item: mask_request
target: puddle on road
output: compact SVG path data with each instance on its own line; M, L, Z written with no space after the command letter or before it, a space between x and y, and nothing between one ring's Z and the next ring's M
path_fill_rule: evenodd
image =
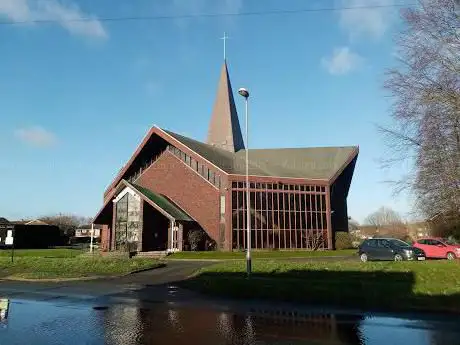
M32 344L45 345L66 344L93 344L124 345L201 344L205 345L232 344L343 344L362 345L399 344L436 345L447 344L451 345L460 344L460 323L447 318L429 321L382 317L366 317L353 315L311 314L287 311L255 310L247 314L223 312L208 309L174 308L163 305L108 305L66 304L0 299L0 345Z

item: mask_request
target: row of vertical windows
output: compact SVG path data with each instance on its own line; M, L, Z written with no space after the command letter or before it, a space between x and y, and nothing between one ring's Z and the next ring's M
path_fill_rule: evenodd
M136 171L130 175L125 179L132 183L136 181L145 170L146 169L157 160L161 153L158 154L152 157L143 159L144 160L139 163L139 166Z
M250 247L260 249L269 249L273 248L282 249L312 249L327 248L327 220L326 197L325 193L317 193L315 189L309 193L298 193L294 191L288 192L276 190L261 190L259 191L250 191L250 222L252 243ZM239 249L246 248L246 230L247 226L246 215L246 191L232 190L232 211L233 249Z
M279 190L299 191L316 192L325 192L326 188L325 186L309 185L296 185L292 184L272 183L257 183L252 182L248 185L252 189L256 189ZM236 181L232 182L232 189L242 188L246 188L246 182L241 182Z
M220 189L221 187L221 180L220 175L216 174L215 172L211 170L205 165L199 162L192 157L188 155L184 152L174 146L168 144L168 150L174 154L186 164L215 186Z

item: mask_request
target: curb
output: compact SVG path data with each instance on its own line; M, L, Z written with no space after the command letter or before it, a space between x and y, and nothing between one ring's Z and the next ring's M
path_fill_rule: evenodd
M307 261L311 260L332 259L353 259L358 257L354 255L349 256L328 256L306 257L283 257L261 258L253 257L252 260L270 260L274 261L279 260L303 260ZM219 259L193 258L189 259L175 258L165 258L164 260L168 261L203 262L217 262L238 261L242 261L247 260L244 258L237 258Z

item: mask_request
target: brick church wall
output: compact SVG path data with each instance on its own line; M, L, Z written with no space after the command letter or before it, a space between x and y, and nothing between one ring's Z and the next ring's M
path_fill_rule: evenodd
M218 242L219 238L219 191L212 185L193 170L168 151L166 151L134 182L157 193L165 195L169 198L196 220L212 239Z

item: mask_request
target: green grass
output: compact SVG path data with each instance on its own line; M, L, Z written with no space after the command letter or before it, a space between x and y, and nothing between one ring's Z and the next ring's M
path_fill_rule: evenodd
M252 278L247 279L245 273L245 262L231 261L207 267L199 271L196 276L184 282L184 286L206 293L236 298L265 299L316 304L335 307L346 307L370 309L450 311L460 312L460 263L443 261L411 262L374 262L370 263L350 262L327 263L323 262L297 263L282 261L254 261Z
M68 258L75 257L83 253L84 251L77 249L67 249L18 249L14 250L14 257L33 257L54 258ZM0 258L5 257L11 257L12 249L4 249L0 251Z
M100 276L114 276L126 274L136 271L158 267L162 265L159 261L151 259L129 259L97 258L47 258L25 257L17 257L12 264L9 258L0 258L0 277L4 278L8 277L32 279L77 278Z
M319 257L342 256L348 256L355 255L357 251L354 249L349 250L323 251L271 251L252 251L251 253L252 257L258 259L285 258L304 258ZM236 260L238 259L245 260L245 252L230 252L208 251L206 252L180 252L174 253L168 258L177 259L188 259L211 260Z

